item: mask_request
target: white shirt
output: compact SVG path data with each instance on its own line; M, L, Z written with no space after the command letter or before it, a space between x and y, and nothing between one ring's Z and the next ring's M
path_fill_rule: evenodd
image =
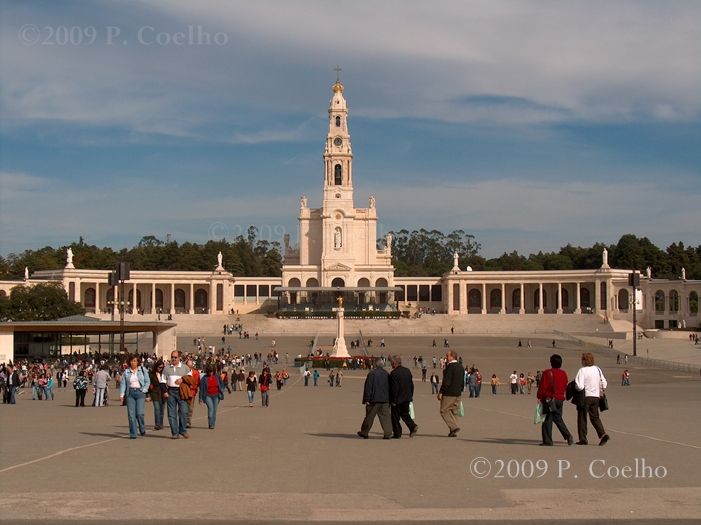
M575 378L575 383L578 391L585 390L585 397L601 397L600 384L605 389L607 386L607 382L605 377L598 366L593 365L580 368Z
M512 384L516 384L518 380L518 376L515 374L511 374L510 377L510 381Z
M138 368L136 371L132 370L130 375L129 382L129 387L132 388L139 388L141 387L138 376Z

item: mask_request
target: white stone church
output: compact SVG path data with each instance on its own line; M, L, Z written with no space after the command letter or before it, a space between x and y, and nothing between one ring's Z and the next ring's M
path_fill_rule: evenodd
M213 271L131 271L124 298L129 305L127 318L159 318L166 315L177 321L203 315L224 318L232 313L270 312L310 314L331 311L339 295L343 295L347 317L359 312L390 316L421 311L447 315L465 319L492 315L502 316L503 322L529 315L551 316L555 319L592 314L605 321L630 320L632 316L632 289L628 287L628 276L632 269L610 269L605 253L600 268L594 270L487 272L462 269L457 258L453 269L445 275L419 278L395 277L391 251L392 240L389 236L380 250L377 245L378 212L374 198L370 195L367 207L356 208L353 191L353 156L348 121L349 114L343 86L338 80L332 87L332 95L328 111L328 127L323 154L323 187L321 208L310 208L306 196L301 196L299 211L300 243L293 249L286 238L282 276L277 278L235 277L213 262ZM655 279L649 270L642 275L637 305L638 321L642 328L699 327L698 297L701 292L701 281L687 280L685 274L674 280ZM109 271L77 268L69 261L64 269L32 272L22 281L0 281L0 294L6 294L14 287L49 281L61 282L71 299L81 302L89 314L108 319L120 298L108 283Z

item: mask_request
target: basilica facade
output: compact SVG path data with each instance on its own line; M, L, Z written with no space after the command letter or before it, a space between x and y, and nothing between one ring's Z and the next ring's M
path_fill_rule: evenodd
M8 294L15 286L29 286L42 282L58 282L65 288L70 298L81 303L89 314L104 318L112 317L120 302L127 303L127 316L183 318L200 315L224 317L233 313L267 312L312 314L322 312L330 314L341 298L347 312L364 312L385 316L412 315L419 311L447 315L465 319L491 315L502 316L506 323L511 316L541 315L564 316L596 315L607 321L631 319L635 307L639 324L644 328L678 328L699 326L698 298L701 293L701 281L687 280L684 273L674 280L656 279L649 269L641 275L639 291L634 300L627 276L634 270L610 268L604 252L599 268L588 270L549 271L473 271L460 265L457 255L452 270L444 275L432 277L395 277L392 262L392 239L388 235L378 247L377 237L378 209L374 197L368 196L367 207L356 207L353 189L353 155L344 87L339 80L333 86L328 112L328 125L323 152L321 207L310 207L308 196L302 196L299 203L299 246L291 246L286 238L282 276L274 278L240 277L227 272L218 260L211 271L132 271L121 298L118 289L108 283L110 271L74 267L71 253L64 269L27 272L23 281L0 281L0 294Z

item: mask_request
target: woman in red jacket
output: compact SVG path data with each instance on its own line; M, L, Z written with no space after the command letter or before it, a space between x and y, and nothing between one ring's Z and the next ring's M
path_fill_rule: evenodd
M543 405L543 411L546 417L542 424L542 441L541 446L553 446L552 431L552 425L554 422L568 445L573 445L573 438L562 418L566 387L568 383L568 378L566 372L561 369L562 363L562 357L557 354L553 354L550 358L551 369L544 370L537 393L537 398Z

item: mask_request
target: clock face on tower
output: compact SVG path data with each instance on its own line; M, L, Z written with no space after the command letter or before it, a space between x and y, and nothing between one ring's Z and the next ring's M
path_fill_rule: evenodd
M333 142L337 146L341 146L343 142L341 138L340 137L336 137Z

